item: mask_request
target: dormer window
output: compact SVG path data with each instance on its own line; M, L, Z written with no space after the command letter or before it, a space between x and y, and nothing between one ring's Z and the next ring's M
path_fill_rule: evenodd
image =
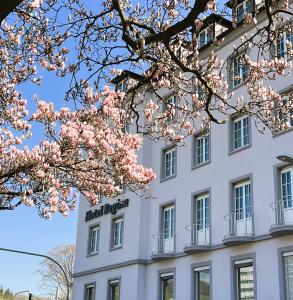
M125 79L121 81L117 84L117 90L121 92L126 92L127 84L127 80Z
M199 49L203 47L209 43L213 40L213 28L212 26L208 26L208 27L199 33Z
M236 6L235 12L237 20L237 23L241 22L244 18L245 17L245 13L250 14L248 13L253 13L254 9L253 5L254 1L252 0L248 0L244 1Z

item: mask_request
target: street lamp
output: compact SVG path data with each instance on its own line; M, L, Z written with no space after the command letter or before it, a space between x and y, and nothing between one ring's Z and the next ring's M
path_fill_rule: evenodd
M61 265L56 260L49 256L42 254L30 252L21 251L17 250L4 248L0 248L0 251L3 251L16 253L28 255L33 256L42 257L52 261L53 262L59 267L63 274L65 278L67 287L67 291L66 300L69 300L69 281L67 277L67 275L65 271Z
M15 299L17 295L24 293L29 293L29 291L27 290L23 291L21 291L15 294L14 297Z
M278 156L277 155L277 159L283 162L293 163L293 156L289 154L283 154Z

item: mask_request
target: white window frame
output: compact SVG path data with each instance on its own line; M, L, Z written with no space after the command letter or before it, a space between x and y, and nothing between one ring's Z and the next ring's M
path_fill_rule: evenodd
M124 219L123 215L112 220L112 249L121 248L123 245L124 224Z
M281 35L281 36L278 37L274 45L275 49L275 54L277 58L288 58L292 57L292 55L288 55L287 42L287 41L291 42L292 48L293 46L293 30L292 32L284 30ZM287 35L290 35L288 39ZM279 48L282 46L282 49Z
M99 248L100 230L100 224L93 226L90 227L89 236L89 242L88 251L88 255L91 255L98 254Z
M175 176L176 172L176 148L171 148L171 149L164 151L163 156L164 156L163 165L163 178L169 178Z
M215 25L210 25L208 26L198 34L198 49L200 49L202 48L210 42L213 41L214 37L214 32L213 26ZM204 34L204 40L202 45L201 41L201 35Z
M108 298L109 300L113 300L114 298L113 299L112 289L113 287L117 287L118 289L118 299L120 299L120 279L113 279L108 281L108 291L109 295Z
M289 112L289 113L284 115L280 110L279 113L279 119L282 123L286 125L287 128L289 128L293 127L293 108L289 108L288 106ZM290 97L287 95L281 95L281 99L282 105L287 105L286 103L288 102ZM289 100L291 101L292 104L293 102L293 100Z
M246 65L243 56L246 54L244 53L241 54L230 58L229 63L229 70L228 68L229 76L229 88L232 89L237 87L243 84L244 81L248 78L249 74L249 68L247 64ZM235 72L236 70L237 68L237 72Z
M280 173L281 194L281 198L282 204L283 209L292 208L293 206L293 190L292 192L293 186L293 167L291 166L292 167L282 169ZM283 186L285 185L283 182L283 174L287 173L290 172L291 182L289 183L291 191L291 195L288 194L284 195L284 193ZM286 189L286 193L288 193L287 187ZM288 182L286 182L286 185L288 185Z
M167 280L172 279L173 289L172 288L173 297L175 296L174 293L174 284L175 286L174 273L172 272L168 272L170 273L164 273L160 274L160 300L164 300L165 299L164 290L164 282Z
M201 272L207 272L208 270L209 278L209 297L211 300L211 267L209 266L204 266L200 267L195 267L194 270L195 289L195 299L198 300L199 298L199 281L200 277L199 276Z
M291 275L290 282L291 284L289 285L288 267L286 263L286 261L288 258L289 257L293 257L293 252L291 251L287 252L282 253L283 266L284 282L285 291L286 299L290 300L293 299L291 296L293 294L289 292L292 291L293 291L293 278ZM289 297L290 295L290 299Z
M250 138L251 140L250 131L250 123L249 116L242 116L244 117L237 118L232 120L232 150L235 150L240 149L249 145L250 145ZM239 123L240 121L240 145L238 146L236 146L236 128L235 130L236 123ZM247 120L247 126L245 127L244 125L244 120ZM245 135L245 129L246 127L249 134ZM245 139L247 137L248 140L245 144Z
M162 216L162 228L163 238L166 239L170 239L174 238L175 234L175 208L174 204L173 204L163 207Z
M94 298L92 300L96 299L95 298L95 294L96 290L94 282L93 284L86 284L85 287L85 296L84 294L85 300L90 300L89 297L89 290L92 289L93 289L94 294Z
M210 161L210 135L211 134L207 133L203 135L199 135L195 136L194 145L194 165L196 166L204 164ZM206 152L206 148L207 146L207 150ZM200 142L200 146L199 144Z
M245 260L239 261L234 263L235 270L236 284L236 299L239 300L246 299L240 297L240 284L239 280L240 278L240 269L243 268L252 267L253 284L252 288L254 297L256 296L255 293L255 280L256 280L255 276L255 272L254 268L255 268L253 261L254 260L248 259L250 260ZM247 283L246 283L247 286L249 284ZM243 283L245 284L245 282Z
M254 0L246 0L236 6L235 10L237 22L238 23L244 20L245 16L245 13L253 13L253 10ZM241 19L239 16L238 11L241 6L243 7L243 14L241 14ZM250 12L248 12L248 2L251 2L252 7L252 11Z
M120 81L117 85L117 90L121 92L126 92L127 86L127 79L124 79Z
M240 182L234 185L234 206L235 220L244 220L252 217L252 205L251 184L250 179L246 181ZM241 197L237 197L237 189L239 189L240 193L241 193ZM242 199L242 207L240 204L240 199ZM239 201L239 203L237 206L237 201ZM248 191L246 188L248 185Z
M210 219L210 198L209 193L206 193L195 197L195 220L196 228L197 232L198 230L207 229L209 226L210 222L209 217ZM198 205L201 201L202 205ZM198 215L202 216L199 219Z

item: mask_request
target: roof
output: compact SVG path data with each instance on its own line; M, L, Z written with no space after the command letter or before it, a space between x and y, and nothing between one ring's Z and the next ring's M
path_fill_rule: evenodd
M111 83L116 84L117 84L123 80L127 78L129 78L138 79L138 80L142 78L143 76L138 74L131 71L125 70L123 70L121 74L115 77L111 80Z

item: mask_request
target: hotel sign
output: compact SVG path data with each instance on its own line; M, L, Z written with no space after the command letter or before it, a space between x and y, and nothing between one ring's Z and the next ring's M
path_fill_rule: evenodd
M87 222L96 218L98 218L104 215L110 214L114 215L118 212L117 211L121 209L129 206L129 199L124 199L126 200L119 200L115 203L111 204L107 204L103 205L98 209L92 210L86 212L85 221Z

